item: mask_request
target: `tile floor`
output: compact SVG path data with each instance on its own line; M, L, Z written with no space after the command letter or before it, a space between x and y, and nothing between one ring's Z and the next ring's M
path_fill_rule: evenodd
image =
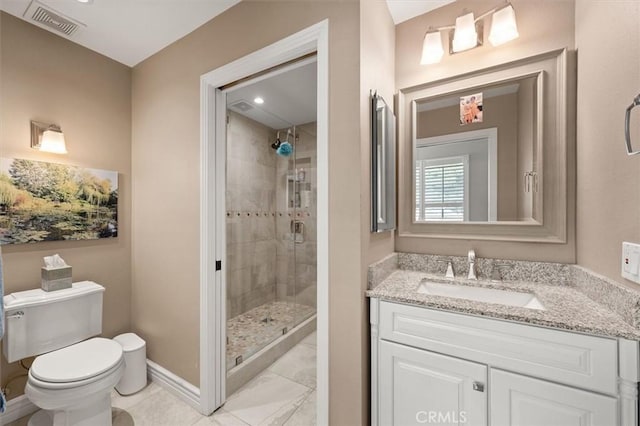
M250 310L227 321L227 347L226 351L227 371L236 366L236 357L242 356L245 360L264 347L281 336L283 327L292 328L294 323L298 324L311 316L315 313L315 309L309 306L288 302L279 301L267 303ZM269 321L262 321L269 317Z
M224 406L208 417L201 415L194 409L154 383L149 384L144 390L132 396L122 397L114 391L112 395L113 413L113 426L268 426L316 426L316 332L307 337L278 360L239 390L228 398ZM23 426L27 425L27 416L5 426Z

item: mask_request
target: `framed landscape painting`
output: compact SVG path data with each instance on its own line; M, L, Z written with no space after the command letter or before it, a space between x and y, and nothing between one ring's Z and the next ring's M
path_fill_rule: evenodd
M83 168L74 166L21 159L0 158L0 245L30 243L45 241L70 240L86 240L117 237L118 173L113 171Z

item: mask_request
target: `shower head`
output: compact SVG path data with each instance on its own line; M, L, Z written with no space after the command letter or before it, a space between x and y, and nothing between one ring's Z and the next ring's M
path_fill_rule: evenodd
M278 130L276 141L270 146L275 150L277 150L280 146L282 142L281 141L279 137L279 132Z

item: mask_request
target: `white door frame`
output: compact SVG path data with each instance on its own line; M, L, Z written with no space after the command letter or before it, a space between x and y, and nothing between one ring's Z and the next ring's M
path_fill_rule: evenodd
M222 86L315 51L317 55L317 207L317 336L317 425L328 425L328 360L329 356L328 335L329 294L328 283L328 189L329 180L328 151L328 43L329 21L325 20L275 43L201 76L200 205L200 412L206 415L210 414L225 401L226 305L225 271L226 247L225 225L226 149L226 109L225 96L218 88ZM221 270L216 272L216 260L223 260Z

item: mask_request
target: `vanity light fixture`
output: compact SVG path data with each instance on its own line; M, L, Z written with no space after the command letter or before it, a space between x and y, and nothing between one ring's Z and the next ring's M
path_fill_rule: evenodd
M428 31L425 35L421 60L422 65L438 63L441 59L444 54L444 50L442 46L442 39L440 31L436 30L431 30L433 31Z
M53 124L41 123L42 122L31 121L31 147L40 151L61 154L65 154L67 153L64 135L59 126Z
M438 63L443 55L441 32L446 30L449 35L449 53L453 54L472 49L483 44L483 20L492 14L492 22L490 34L488 38L493 46L498 46L519 37L515 15L515 11L510 2L492 9L476 18L472 12L466 12L456 18L455 25L440 27L436 29L430 28L425 35L422 52L421 65Z
M513 5L509 4L508 5L496 11L492 17L492 24L489 39L490 43L494 46L498 46L519 37Z
M473 13L468 13L458 17L456 20L455 28L453 32L452 51L456 53L474 48L478 45L478 33L476 30L476 23Z

